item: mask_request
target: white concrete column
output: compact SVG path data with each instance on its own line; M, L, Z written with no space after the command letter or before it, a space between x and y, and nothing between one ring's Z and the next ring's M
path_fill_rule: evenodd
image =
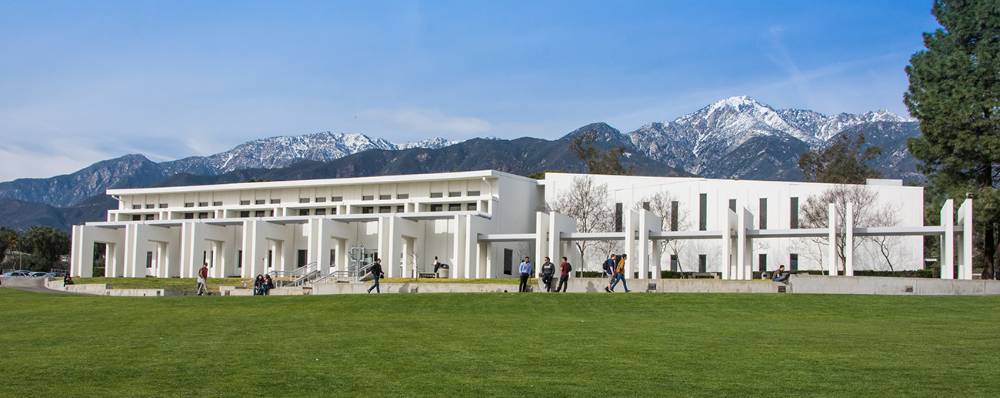
M549 229L550 225L549 218L549 214L542 212L536 212L536 226L535 230L536 234L535 247L535 254L532 263L534 266L534 272L536 277L540 276L541 261L547 254ZM515 273L517 272L516 267L524 259L515 260Z
M554 212L549 215L549 236L546 256L550 257L552 262L558 266L561 257L565 255L563 249L563 241L561 238L562 233L571 233L575 231L576 227L576 220L568 216ZM543 259L539 258L538 268L540 269Z
M752 224L752 218L748 220L745 205L741 199L737 199L737 207L735 212L737 224L736 229L736 259L735 263L736 269L735 274L735 279L740 280L747 280L751 279L752 273L747 264L752 252L748 248L748 243L747 230Z
M954 215L953 200L949 199L945 201L940 212L940 218L941 224L944 230L944 234L941 241L940 250L940 266L941 270L940 275L941 279L954 279L954 254L953 250L954 246Z
M958 209L957 224L962 227L962 233L959 238L958 251L958 279L971 280L972 276L973 244L973 206L972 199L966 199Z
M828 237L829 241L827 261L828 261L828 274L832 276L837 276L837 262L836 239L836 211L835 204L829 202L828 207Z
M623 229L625 236L623 251L627 256L624 266L625 278L630 279L634 278L633 274L635 270L635 265L637 260L636 244L636 235L639 228L639 218L638 213L634 210L629 209L623 211Z
M722 214L732 214L732 217L725 218L721 226L720 224L722 237L721 242L720 267L721 279L726 280L734 279L731 273L732 240L732 234L733 230L732 225L732 218L734 218L734 214L726 207L726 213Z
M853 276L853 262L854 224L853 218L854 216L853 204L849 202L846 205L845 224L844 228L845 228L845 276Z

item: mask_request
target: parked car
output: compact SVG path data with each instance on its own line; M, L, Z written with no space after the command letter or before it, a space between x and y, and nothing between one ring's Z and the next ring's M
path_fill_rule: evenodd
M28 275L31 277L47 277L49 273L45 272L32 272Z
M30 276L31 272L32 271L22 270L13 270L15 271L10 271L3 274L3 276L8 277L23 277Z

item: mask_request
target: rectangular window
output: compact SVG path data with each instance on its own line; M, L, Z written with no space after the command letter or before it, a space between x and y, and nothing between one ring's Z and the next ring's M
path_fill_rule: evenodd
M338 214L338 212L337 208L330 208L330 214L333 215Z
M153 252L151 251L147 251L146 256L146 268L152 268L153 266Z
M255 217L265 217L265 211L261 210L257 211L255 211Z
M336 264L336 249L330 249L329 258L329 263L331 266L335 266Z
M249 205L250 205L251 201L249 200L240 200L239 204L244 206Z
M790 270L793 271L797 271L799 267L799 261L798 254L792 252L789 256Z
M448 194L448 197L459 197L461 196L461 192L450 191Z
M152 209L156 206L153 204L146 204L145 207L147 209Z
M361 200L368 201L375 199L373 195L363 195Z
M430 198L442 198L442 195L444 195L440 192L431 192L430 194Z
M699 254L698 259L698 272L702 273L707 272L707 255L705 254Z
M762 272L766 272L767 268L767 255L763 253L759 254L758 255L758 271L764 273Z
M297 253L297 267L302 267L306 265L307 263L308 255L308 251L306 250L298 250Z
M761 229L767 229L767 198L759 198L759 206L758 217L759 215L758 228Z
M237 268L242 268L243 262L243 252L242 250L238 250L237 263Z
M133 204L132 207L132 209L137 210L142 208L142 205L138 204Z
M389 200L391 199L391 195L379 195L379 200Z
M310 213L309 209L300 209L299 212L299 216L309 216L310 214Z
M408 199L409 197L410 196L406 193L400 193L402 194L397 194L396 197L398 199Z
M241 218L247 218L250 216L250 212L248 211L240 211L240 213L239 213Z
M322 203L326 202L326 197L315 197L314 200L314 202L318 203Z
M194 219L194 213L188 212L189 213L184 213L184 218L187 219Z
M145 216L145 220L154 220L155 218L156 217L152 214L148 214Z
M198 207L208 207L208 202L198 202Z
M513 253L511 249L504 249L503 271L505 275L512 275L513 257Z
M167 208L168 206L169 205L165 203L161 203L157 206L160 208Z
M702 192L699 196L699 230L703 231L707 230L707 194Z
M390 213L391 211L391 206L379 206L378 211L380 213Z
M142 216L140 215L132 215L131 218L132 221L140 221L142 220Z
M467 191L467 196L480 196L480 191Z
M299 203L310 203L310 198L299 198Z
M281 202L281 200L279 199L270 199L270 204L280 204Z
M650 202L646 201L645 201L643 202L642 203L642 209L649 211L650 209Z
M614 226L615 228L615 232L623 232L623 203L615 203L615 212L614 216L615 218L615 222Z
M331 199L332 202L339 202L343 201L343 197L341 196L332 196Z
M194 203L192 202L185 202L184 205L185 208L189 208L194 207Z
M261 205L265 204L265 200L263 199L257 199L253 202L257 205Z
M460 211L461 209L461 204L456 204L452 203L454 204L448 204L448 211Z
M736 199L729 199L729 209L735 213L737 212L737 206Z
M222 206L223 204L223 202L221 201L213 201L212 204L212 206Z
M477 203L468 203L466 206L466 210L473 211L477 210Z
M679 205L678 201L671 201L670 218L670 231L678 231Z
M268 250L267 255L267 268L272 268L273 264L273 254L272 250Z
M433 212L438 212L442 211L443 206L440 204L434 204L430 205L430 211Z
M673 272L677 272L679 267L679 260L677 255L673 254L671 255L670 256L670 270Z
M198 218L201 219L207 219L209 213L205 212L199 212L198 214Z
M795 229L799 228L799 197L792 197L790 201L791 201L790 212L790 228Z
M362 207L362 214L370 214L374 212L374 208L370 206L365 206L367 207Z
M400 205L396 206L396 211L397 213L401 213L404 212L404 206Z
M315 209L315 215L326 215L326 209Z

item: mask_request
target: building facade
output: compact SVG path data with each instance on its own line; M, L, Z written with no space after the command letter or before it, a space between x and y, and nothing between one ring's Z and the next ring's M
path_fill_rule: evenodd
M821 238L774 232L799 228L801 210L808 199L835 187L828 184L688 178L613 176L549 173L539 181L494 170L333 179L108 190L119 202L119 208L108 212L106 221L74 226L71 259L73 276L93 276L95 259L103 260L105 277L193 277L201 264L208 264L211 277L250 277L264 273L311 269L326 275L344 271L379 256L388 277L414 277L432 272L434 257L449 265L449 278L488 278L514 276L521 258L568 256L578 269L596 270L608 251L628 253L635 262L633 277L653 276L656 270L719 272L733 277L737 253L749 271L776 269L780 263L791 269L829 269L831 257ZM574 189L574 180L588 179L605 189L612 222L607 231L577 231L576 220L554 211L560 198ZM857 269L899 270L923 268L922 236L892 236L888 253L861 241L852 255ZM898 226L923 227L923 190L891 180L873 180L862 187L875 193L875 207L892 209ZM657 216L649 201L658 195L657 204L671 208L670 215ZM595 242L582 258L576 242ZM743 249L732 246L744 234Z

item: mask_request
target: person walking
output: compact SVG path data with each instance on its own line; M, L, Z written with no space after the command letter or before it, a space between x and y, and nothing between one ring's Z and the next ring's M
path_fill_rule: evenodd
M614 278L609 290L610 292L614 292L615 287L620 280L624 288L626 293L630 292L627 286L625 278L625 262L628 257L624 254L618 257L618 262L614 270Z
M615 275L614 270L617 264L617 258L615 254L609 254L609 258L604 262L603 267L604 272L605 276L609 278L607 286L605 288L605 292L611 292L611 288L612 284L615 280Z
M528 280L532 272L533 267L530 261L530 258L526 256L519 266L520 277L519 292L528 292Z
M551 287L553 279L555 272L555 265L551 262L549 257L544 257L544 262L541 269L543 283L547 292L551 292Z
M198 296L201 296L207 294L207 287L208 267L206 261L198 271L197 276L197 280L196 291Z
M560 265L560 276L559 283L557 287L556 292L566 292L569 276L572 270L572 265L568 262L567 257L563 256Z
M384 275L381 264L380 263L380 259L376 258L373 265L372 264L371 272L373 279L373 284L368 290L369 295L374 288L378 294L380 294L380 286L379 281Z

